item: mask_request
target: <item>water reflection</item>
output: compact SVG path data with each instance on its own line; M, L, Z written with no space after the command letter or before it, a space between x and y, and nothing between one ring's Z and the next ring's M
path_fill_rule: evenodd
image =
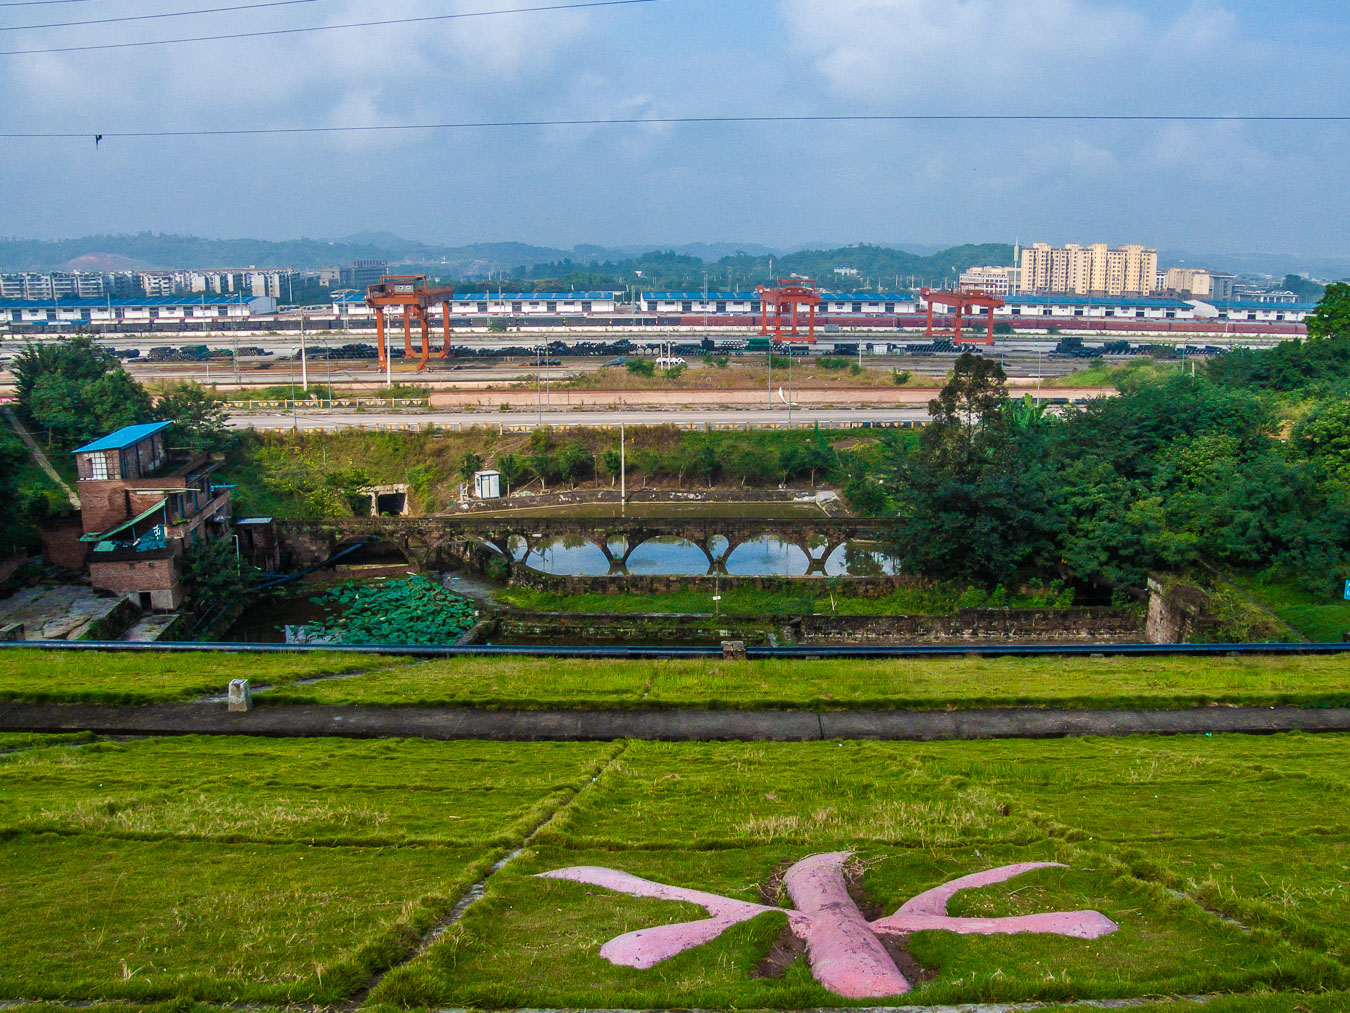
M821 538L810 544L810 555L799 545L771 535L744 541L731 548L725 537L716 536L705 549L698 544L680 536L663 536L650 539L630 549L621 538L607 544L604 549L587 539L574 536L545 539L530 548L518 535L510 543L512 559L543 572L563 576L601 576L611 574L678 575L703 575L722 572L735 576L799 576L816 573L832 576L881 576L897 574L900 561L880 549L874 542L847 542L833 547Z

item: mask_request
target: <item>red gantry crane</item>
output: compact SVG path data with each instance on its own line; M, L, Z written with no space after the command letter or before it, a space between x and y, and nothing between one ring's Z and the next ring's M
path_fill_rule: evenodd
M384 311L386 307L402 307L405 356L411 357L413 351L411 337L411 321L415 317L419 320L421 329L421 355L417 371L427 369L430 354L429 321L429 308L439 302L443 311L444 344L439 357L447 358L450 348L450 303L454 287L428 287L426 276L419 275L383 276L379 283L368 287L365 302L375 313L377 329L377 350L380 368L386 368L388 360L386 341Z
M774 315L775 341L804 341L814 343L814 333L816 309L822 303L818 283L810 279L779 279L777 288L758 287L757 292L761 305L761 335L769 335L769 315L771 307ZM808 335L803 339L798 330L798 307L806 307L808 322ZM784 316L790 311L791 317L791 328L786 338L784 334Z
M1004 300L977 289L959 290L955 292L935 291L925 287L920 292L921 296L927 303L927 322L926 335L931 338L935 336L949 337L956 343L966 342L990 345L994 345L994 311L1005 306ZM962 322L964 313L970 310L973 319L980 308L988 308L988 328L986 338L962 336ZM933 322L934 304L955 309L954 327L952 331L935 332Z

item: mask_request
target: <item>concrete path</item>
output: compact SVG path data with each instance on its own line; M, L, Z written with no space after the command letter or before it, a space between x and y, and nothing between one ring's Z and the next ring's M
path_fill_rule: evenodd
M25 443L37 464L65 494L72 507L77 510L82 507L77 495L65 482L51 464L45 453L30 434L22 425L9 407L3 407L3 414L20 438Z
M1292 708L1210 707L1175 710L1085 710L1013 708L942 711L843 711L818 714L807 711L610 710L496 710L454 707L261 705L248 713L229 713L223 703L170 703L137 707L0 703L0 731L60 732L75 731L142 735L223 734L289 737L420 738L436 740L485 739L509 741L597 741L626 739L680 741L933 740L1203 733L1350 732L1350 708Z

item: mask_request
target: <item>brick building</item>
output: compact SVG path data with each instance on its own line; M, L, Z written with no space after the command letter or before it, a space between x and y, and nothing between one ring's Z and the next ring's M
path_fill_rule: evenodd
M230 536L231 487L216 484L211 476L220 465L208 455L176 455L166 449L164 439L169 421L126 427L75 450L84 542L91 544L86 560L94 587L134 597L144 609L170 610L181 606L185 594L180 556L190 548L208 539Z

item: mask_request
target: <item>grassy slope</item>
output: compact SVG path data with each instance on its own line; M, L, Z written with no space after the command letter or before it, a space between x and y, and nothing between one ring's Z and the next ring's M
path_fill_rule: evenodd
M797 590L786 584L784 591L731 590L721 591L720 612L727 615L787 616L801 614L886 615L945 615L957 612L959 593L941 588L900 590L881 597L852 597L840 594L832 598L827 591L809 587ZM587 594L567 595L513 586L497 593L498 600L517 607L537 611L596 613L711 613L713 609L712 592L707 590L651 594ZM1010 600L1009 605L1015 608L1047 607L1048 600L1026 597Z
M188 738L80 748L41 748L0 757L0 919L8 928L0 956L0 996L159 999L178 995L217 1000L333 1002L406 953L493 861L588 781L611 748L583 744L522 748L488 743L362 742Z
M216 653L133 654L19 650L0 651L0 700L74 703L129 704L188 699L204 695L225 693L232 678L249 678L254 686L285 684L302 678L353 671L368 671L398 666L402 659L330 653L247 655Z
M743 709L793 707L822 709L1028 706L1168 708L1215 704L1331 706L1350 703L1343 658L1270 657L1262 658L951 659L723 662L719 660L627 661L576 661L545 659L453 659L402 666L356 678L317 683L263 694L261 701L339 704L470 704L509 707L703 707Z
M934 975L908 998L919 1003L1046 1000L1272 989L1318 991L1350 988L1350 820L1326 803L1350 789L1350 736L1282 735L931 743L693 744L573 744L181 738L36 748L0 757L0 921L10 928L0 955L0 997L155 1000L180 996L219 1001L339 1003L378 971L395 966L370 1000L395 1006L804 1008L849 1004L821 990L799 960L780 977L752 977L786 920L766 914L649 971L613 966L595 954L602 942L623 932L703 915L688 905L634 899L530 874L569 865L601 865L755 901L773 870L814 852L848 849L858 853L862 900L882 911L955 875L1013 861L1056 860L1067 864L953 898L952 915L987 916L1095 908L1120 923L1119 932L1092 942L1051 936L969 937L926 931L909 939L908 952ZM520 856L488 880L486 897L424 953L408 961L419 937L494 860L545 822ZM1227 1013L1322 1013L1345 1008L1331 995L1234 997L1209 1007Z
M884 910L955 875L1012 861L1058 860L1070 867L1030 873L1012 883L959 894L949 905L954 915L989 916L1094 908L1119 922L1119 932L1091 943L1049 936L962 937L940 932L916 934L907 945L916 962L937 974L906 998L920 1003L1045 1000L1277 988L1344 989L1350 979L1344 860L1347 827L1327 825L1324 799L1350 781L1309 781L1307 771L1350 758L1350 739L1284 737L1260 739L1199 738L921 744L634 744L513 863L490 881L486 900L469 911L462 930L388 977L373 998L406 1005L646 1007L711 1006L806 1008L848 1004L820 989L799 961L780 978L750 976L782 928L782 917L766 914L649 971L612 966L595 954L602 942L623 932L702 916L690 906L622 897L591 886L533 879L533 873L570 865L599 865L753 901L773 871L810 853L847 849L861 857L863 898ZM1227 1010L1292 1010L1304 1007L1265 998L1227 1005ZM1275 774L1263 768L1265 756L1300 755L1301 770ZM1233 784L1258 784L1228 806L1222 801ZM1197 880L1215 871L1223 887L1204 888ZM1317 825L1307 857L1298 854ZM1223 919L1240 916L1250 929Z
M1273 612L1313 642L1340 642L1343 634L1350 633L1350 601L1333 597L1321 598L1298 587L1293 581L1251 576L1233 578L1232 582L1261 605Z

